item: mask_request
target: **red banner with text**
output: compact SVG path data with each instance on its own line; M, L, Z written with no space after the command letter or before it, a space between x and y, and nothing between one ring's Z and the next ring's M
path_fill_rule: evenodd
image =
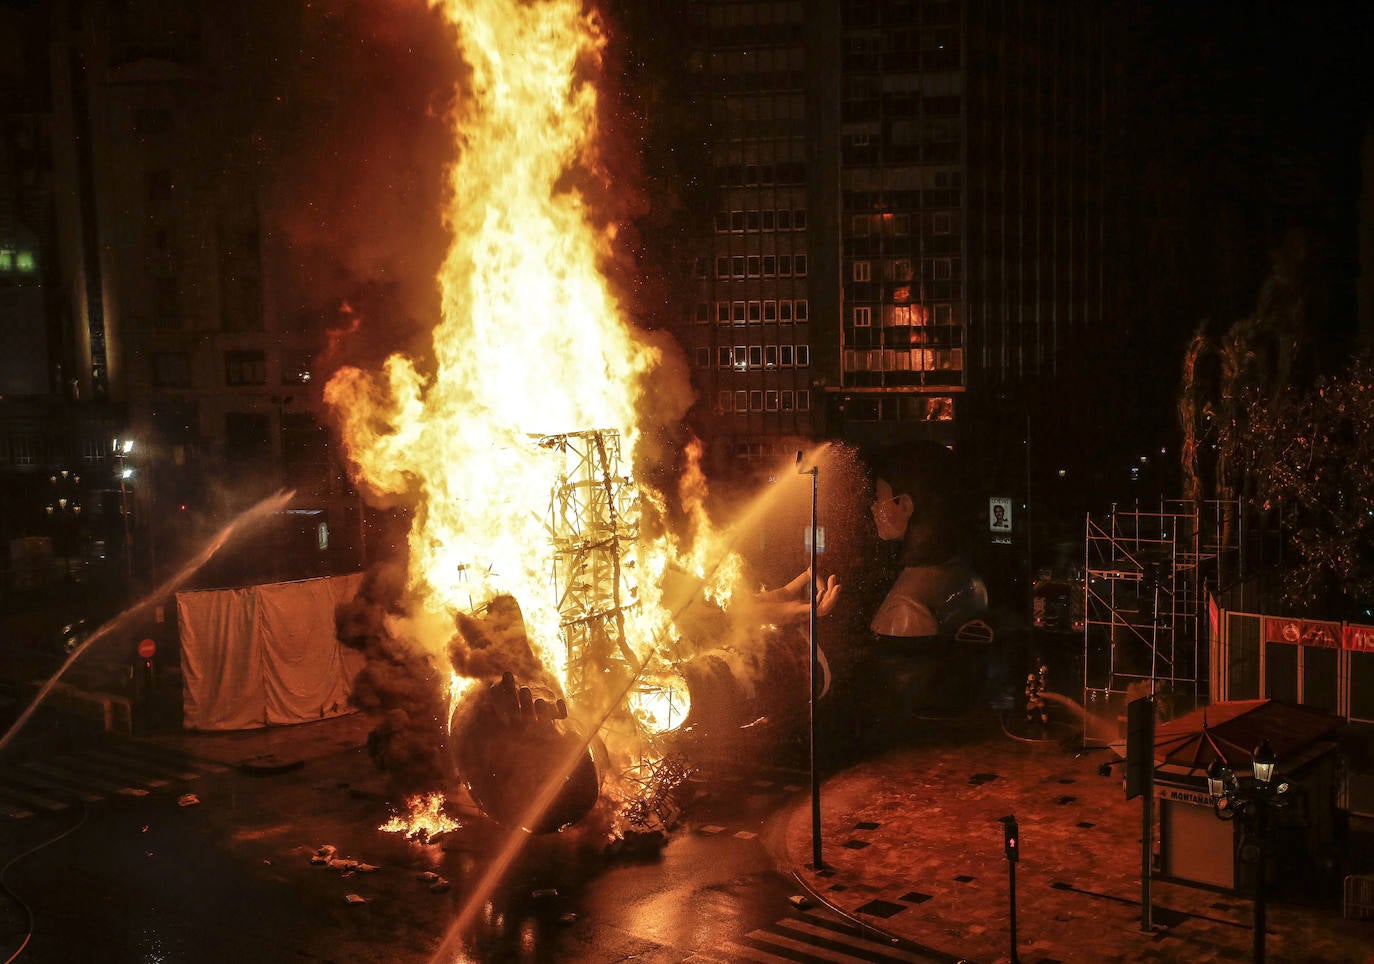
M1328 648L1339 648L1342 644L1342 623L1334 622L1266 616L1263 620L1265 642L1282 643Z
M1347 624L1343 625L1342 648L1346 650L1360 652L1374 652L1374 626Z

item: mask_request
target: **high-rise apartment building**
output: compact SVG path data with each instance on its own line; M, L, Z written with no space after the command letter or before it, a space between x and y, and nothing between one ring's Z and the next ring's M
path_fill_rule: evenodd
M831 437L868 445L927 439L958 446L994 467L999 449L1015 444L1009 477L1024 478L1025 412L1086 407L1061 393L1103 364L1101 344L1114 325L1105 282L1108 76L1111 41L1102 10L993 0L701 0L687 4L693 44L688 66L701 127L704 216L688 245L696 290L680 327L701 397L699 421L719 460L784 454L801 437Z

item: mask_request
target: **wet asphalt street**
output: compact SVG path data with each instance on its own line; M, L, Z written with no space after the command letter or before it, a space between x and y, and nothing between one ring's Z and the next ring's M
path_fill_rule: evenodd
M463 826L426 844L376 829L393 810L382 779L363 750L366 722L354 717L256 734L122 738L77 729L55 732L38 725L0 757L0 862L6 894L0 916L0 953L24 962L146 962L200 964L253 961L430 962L508 839L508 833L462 803L448 809ZM777 814L805 794L806 774L793 769L717 764L696 776L684 795L691 802L665 846L608 852L592 818L563 834L529 837L472 914L473 926L438 959L449 961L706 961L925 960L818 908L797 907L800 885L774 865L766 845ZM324 847L334 847L331 864L318 859Z

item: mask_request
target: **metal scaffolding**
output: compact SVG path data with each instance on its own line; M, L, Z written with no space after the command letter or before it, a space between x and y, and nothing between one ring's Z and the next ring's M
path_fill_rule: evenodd
M605 685L608 676L624 681L640 671L639 662L625 636L625 610L637 600L637 585L629 558L639 537L640 517L637 490L632 479L620 473L620 435L614 430L596 430L541 437L539 444L562 455L562 463L551 496L547 523L554 551L554 588L567 655L567 696L574 701Z
M1128 699L1141 695L1166 694L1181 711L1200 705L1206 695L1206 617L1208 593L1228 585L1237 576L1242 557L1243 529L1239 501L1162 500L1156 509L1113 507L1104 520L1087 517L1085 538L1084 609L1084 710L1099 719L1123 720ZM1084 739L1090 740L1089 727L1084 727Z

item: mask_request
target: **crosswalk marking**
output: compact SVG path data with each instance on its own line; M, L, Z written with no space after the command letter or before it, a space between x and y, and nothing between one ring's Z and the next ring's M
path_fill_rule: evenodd
M174 751L131 743L109 743L72 749L53 755L17 761L0 774L0 818L26 819L40 812L57 812L67 809L73 801L98 802L111 795L146 796L150 790L199 779L206 774L226 772L227 766L178 754Z
M933 958L897 947L880 937L873 937L824 911L812 911L801 917L785 917L766 927L750 931L740 941L719 944L719 951L729 955L729 960L751 961L757 964L795 964L799 962L840 964L932 964Z
M778 921L779 926L829 940L869 949L875 945L880 946L887 959L906 962L910 964L927 964L929 959L880 942L864 938L860 935L850 931L820 926L807 919L789 919Z

